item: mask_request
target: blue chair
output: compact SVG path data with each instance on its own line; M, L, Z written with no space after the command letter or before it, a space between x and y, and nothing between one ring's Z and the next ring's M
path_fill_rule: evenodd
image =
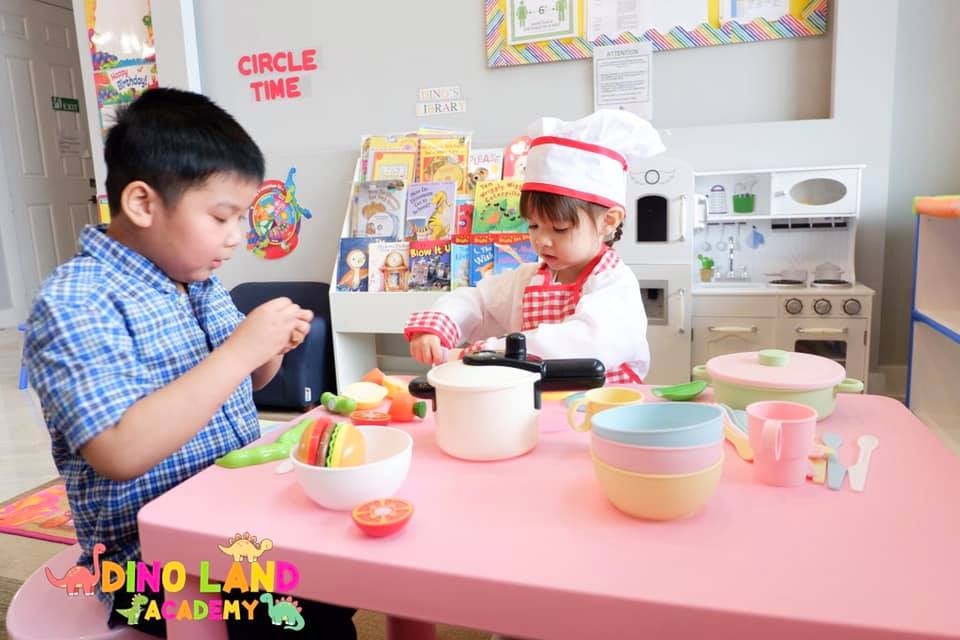
M28 379L28 374L23 356L21 356L21 363L19 377L18 389L23 390L27 388L29 384ZM17 326L18 331L26 333L27 327L26 323L22 323Z
M319 403L320 395L325 391L337 392L336 386L329 302L329 285L321 282L286 282L253 282L240 284L231 290L231 297L240 311L246 314L265 302L278 297L287 297L300 306L312 310L314 315L309 334L300 346L285 355L282 366L269 384L252 395L258 408L291 409L301 411L309 410Z

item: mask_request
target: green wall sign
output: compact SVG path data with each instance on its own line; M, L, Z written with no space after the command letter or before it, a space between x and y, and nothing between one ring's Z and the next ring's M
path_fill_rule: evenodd
M51 96L52 106L53 111L62 111L76 113L80 112L79 100L70 98Z

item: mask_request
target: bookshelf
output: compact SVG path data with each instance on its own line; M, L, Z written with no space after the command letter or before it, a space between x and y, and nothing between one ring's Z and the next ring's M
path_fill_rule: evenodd
M914 206L916 221L914 283L906 402L909 408L955 452L960 453L960 397L956 394L953 382L960 373L960 287L957 280L960 273L960 196L915 197Z

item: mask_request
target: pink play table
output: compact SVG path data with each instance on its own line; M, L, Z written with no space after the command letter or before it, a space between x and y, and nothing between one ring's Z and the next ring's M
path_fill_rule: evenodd
M211 467L141 509L139 521L144 559L183 562L189 568L210 560L212 578L223 580L231 560L215 548L239 531L270 538L276 547L263 558L293 562L300 570L299 596L388 613L390 636L426 637L431 627L413 620L440 622L524 637L557 639L670 637L695 638L855 640L861 638L960 638L960 606L956 584L960 571L960 460L899 402L880 396L840 395L835 413L818 428L844 437L841 459L851 465L857 455L856 436L871 433L879 438L864 493L812 484L792 490L753 483L750 464L740 460L728 444L722 483L704 511L686 520L652 524L623 515L608 503L594 477L588 452L589 436L566 429L560 402L544 403L541 443L528 456L496 463L468 463L445 456L435 445L431 419L408 427L415 440L411 471L398 496L413 501L416 511L407 529L392 538L364 538L347 513L326 511L305 497L292 474L275 475L276 463L238 470ZM222 624L195 621L169 624L170 638L224 637Z

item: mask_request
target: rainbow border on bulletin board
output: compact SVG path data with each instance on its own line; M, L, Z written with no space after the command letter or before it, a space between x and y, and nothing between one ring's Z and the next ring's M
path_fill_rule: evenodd
M791 5L800 5L799 17L790 13L772 22L761 18L743 24L729 20L718 27L705 23L690 31L678 26L663 34L652 28L641 36L625 33L615 38L603 36L592 42L582 38L568 38L511 46L506 41L505 0L485 0L487 66L489 68L591 58L593 45L625 44L645 40L651 41L654 52L687 48L766 41L787 38L816 36L826 33L828 0L791 0Z

